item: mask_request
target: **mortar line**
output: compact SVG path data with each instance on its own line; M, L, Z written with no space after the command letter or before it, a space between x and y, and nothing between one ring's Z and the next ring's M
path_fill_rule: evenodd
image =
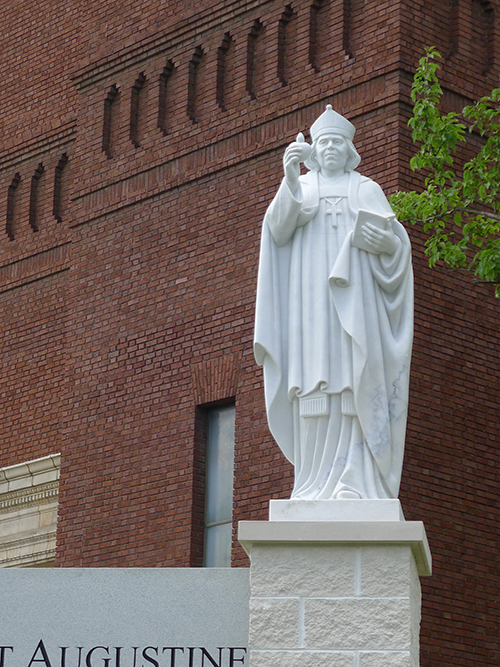
M355 552L355 596L360 598L361 594L361 549L358 547Z
M305 599L301 597L299 600L299 647L304 649L305 645Z

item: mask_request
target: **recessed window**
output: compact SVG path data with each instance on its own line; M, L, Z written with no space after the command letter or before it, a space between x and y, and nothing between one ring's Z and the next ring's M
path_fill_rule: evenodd
M119 119L120 111L120 92L115 84L109 90L104 103L103 127L102 148L108 159L111 159L115 150L118 131L120 123Z
M235 409L234 405L211 408L207 413L207 453L205 517L204 563L205 567L230 567L231 563L234 454L235 424Z
M136 148L140 147L145 135L146 128L148 85L147 78L142 72L136 80L131 92L130 128L130 139Z
M30 228L35 232L39 231L39 226L43 213L42 207L44 202L43 187L45 172L44 166L40 162L31 180L29 219Z
M255 20L247 39L246 89L251 99L256 99L261 91L265 75L266 65L265 34L265 28L259 19Z
M18 230L19 215L20 193L21 174L16 173L8 188L6 218L6 231L8 238L13 241Z
M296 64L295 59L297 48L297 15L289 4L282 14L278 26L278 38L277 71L279 80L283 86L289 85L293 73L296 69Z
M189 63L188 74L188 99L187 110L188 116L193 123L199 122L203 98L203 93L205 73L205 53L199 45L195 50L192 58Z
M53 215L59 224L62 222L66 207L67 202L68 182L68 157L66 153L64 153L55 168L54 177L53 211Z
M171 88L176 75L176 71L173 62L169 59L160 76L159 85L158 121L158 126L165 136L168 132L169 123L172 121L169 112L171 112L172 100Z

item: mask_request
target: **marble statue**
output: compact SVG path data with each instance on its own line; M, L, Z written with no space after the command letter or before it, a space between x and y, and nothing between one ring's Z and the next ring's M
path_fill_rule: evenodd
M292 499L358 499L397 498L401 474L406 426L409 371L413 330L413 284L410 243L406 232L398 221L378 184L354 171L361 160L353 144L354 126L329 106L311 127L312 148L301 134L286 149L283 161L285 177L264 218L258 280L254 349L257 363L263 366L267 417L272 434L286 457L295 465L295 479ZM302 161L309 170L305 175L299 175Z

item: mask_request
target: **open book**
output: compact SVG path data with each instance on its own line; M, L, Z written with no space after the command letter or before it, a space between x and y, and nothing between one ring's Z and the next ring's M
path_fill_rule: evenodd
M367 252L374 252L372 248L365 241L362 231L363 226L367 223L370 223L380 229L384 230L388 228L388 226L396 217L394 213L390 213L383 215L362 209L360 209L356 221L351 245Z

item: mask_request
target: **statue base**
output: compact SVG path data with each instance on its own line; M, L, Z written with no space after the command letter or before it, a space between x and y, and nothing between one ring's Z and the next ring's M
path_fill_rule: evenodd
M396 520L306 521L289 519L284 521L239 522L239 540L251 560L250 628L249 636L250 667L419 667L419 632L421 597L419 577L431 574L431 558L423 523ZM270 514L277 516L273 507Z
M270 500L269 521L405 521L399 499L375 499L309 500L292 499L288 500Z

